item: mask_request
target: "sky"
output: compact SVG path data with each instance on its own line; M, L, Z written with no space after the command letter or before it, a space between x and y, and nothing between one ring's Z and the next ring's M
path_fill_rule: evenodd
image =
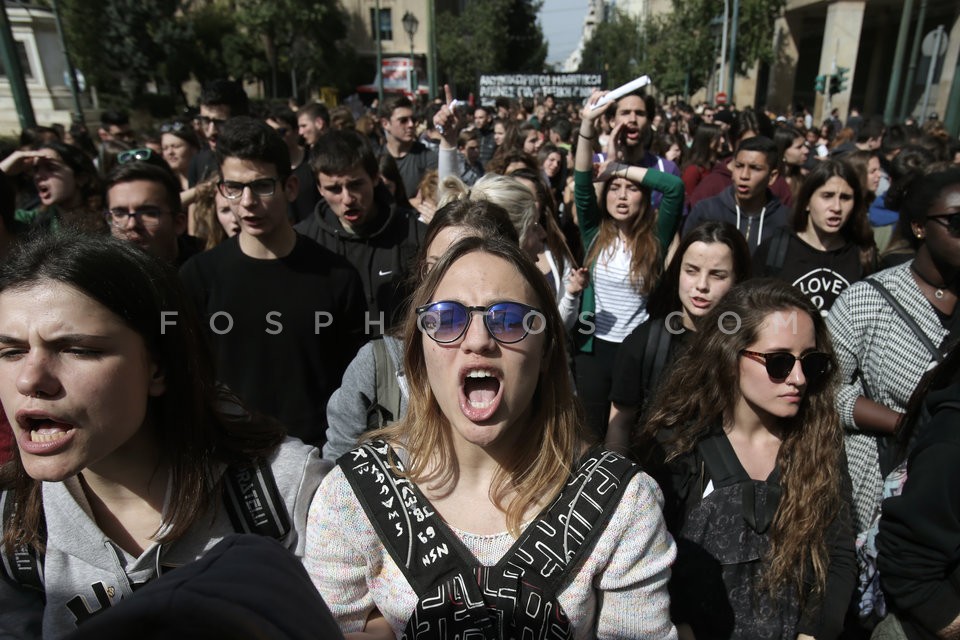
M549 44L547 62L561 64L576 47L580 38L584 19L588 6L587 0L545 0L539 16L545 38Z

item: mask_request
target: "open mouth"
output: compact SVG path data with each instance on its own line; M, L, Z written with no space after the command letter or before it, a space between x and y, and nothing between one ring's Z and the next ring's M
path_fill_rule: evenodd
M466 417L475 422L481 422L490 418L496 412L502 397L502 388L501 373L493 369L483 368L467 369L461 373L461 409Z
M51 443L56 442L67 436L74 427L70 424L57 421L53 419L45 417L26 417L21 419L21 423L28 432L30 441L36 443Z

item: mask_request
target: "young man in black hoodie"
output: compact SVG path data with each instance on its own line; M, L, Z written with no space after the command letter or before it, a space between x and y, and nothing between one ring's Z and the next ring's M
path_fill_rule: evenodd
M703 221L712 220L734 224L744 236L753 254L761 243L772 236L777 228L788 226L790 211L770 190L770 185L776 180L778 173L778 151L774 141L762 136L757 136L742 141L731 164L732 184L718 195L699 202L692 208L684 227L684 235Z
M362 279L368 307L367 321L364 328L368 337L381 334L399 320L399 310L407 292L407 280L425 231L425 225L418 222L416 212L396 205L388 189L380 182L377 158L368 142L355 131L329 131L320 137L311 151L311 164L322 198L311 216L297 225L296 230L345 258L356 267Z

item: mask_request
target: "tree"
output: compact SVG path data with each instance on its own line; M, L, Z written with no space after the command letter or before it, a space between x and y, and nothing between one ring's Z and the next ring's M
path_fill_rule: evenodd
M597 25L591 39L585 43L579 70L583 72L606 72L608 86L612 88L625 83L643 73L641 61L642 42L641 27L639 20L618 9L614 9L608 20Z
M461 89L475 87L477 76L483 73L538 73L543 70L547 49L542 30L536 18L542 3L538 0L477 0L467 3L461 15L441 11L437 17L437 47L438 67L442 75L441 81L450 83Z
M170 54L183 48L190 39L189 27L177 14L179 7L179 0L101 0L96 10L91 10L89 4L81 0L63 0L60 5L66 37L76 64L91 82L107 92L136 97L144 93L148 81L167 86L178 80L167 75L174 68L164 64Z
M617 86L641 73L650 74L658 91L667 95L680 95L694 92L706 85L715 68L715 61L719 53L718 32L711 29L711 23L718 18L718 4L721 12L723 6L714 0L674 0L674 10L670 13L659 16L642 25L636 20L617 12L607 21L597 26L592 39L585 44L581 70L588 71L604 70L601 65L607 65L610 86ZM756 62L771 62L774 56L774 22L783 9L786 0L740 0L736 60L738 73L746 73Z
M304 97L311 88L332 84L345 88L353 86L356 55L345 40L346 17L337 0L127 0L98 0L97 10L91 10L89 0L59 0L65 33L75 64L108 100L130 104L146 94L151 83L160 93L183 98L180 85L192 76L202 82L219 77L264 81L273 96L298 94Z

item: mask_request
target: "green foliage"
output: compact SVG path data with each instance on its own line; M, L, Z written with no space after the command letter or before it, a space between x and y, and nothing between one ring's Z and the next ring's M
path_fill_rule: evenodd
M658 16L641 26L637 19L615 11L609 20L598 25L591 40L585 43L581 71L608 71L608 85L614 87L643 73L650 74L659 92L666 95L681 95L688 91L692 93L705 86L715 67L714 60L719 54L720 25L711 28L711 22L722 17L722 3L712 0L674 0L674 12ZM757 62L771 62L775 54L773 46L774 22L785 4L785 0L740 0L740 15L737 40L737 73L745 73Z
M462 13L458 16L448 12L440 12L437 17L437 56L441 83L448 82L462 92L475 89L477 75L484 73L538 73L542 71L548 50L537 17L542 2L538 0L474 0L467 3Z
M355 84L356 55L345 40L347 17L336 0L98 0L94 9L89 0L59 0L66 37L75 64L110 103L110 95L120 96L128 104L140 102L148 83L155 83L160 93L182 98L180 85L192 76L201 82L222 76L264 81L270 95L298 95L304 98L311 88L333 85L346 89Z
M189 39L189 28L175 17L178 6L177 0L102 0L95 11L84 0L61 0L60 7L65 32L75 64L92 83L109 93L120 93L135 97L143 93L146 82L153 81L166 84L172 79L166 75L170 68L166 63L168 52L180 50Z
M583 50L580 71L587 72L606 72L608 88L613 88L631 80L641 74L643 44L640 24L638 19L628 15L619 9L615 9L606 21L599 23L596 27L592 38L586 42Z
M293 92L291 74L296 78L298 91L303 85L342 84L348 81L354 56L342 43L347 25L347 17L336 0L233 0L233 12L239 28L237 36L246 42L232 41L229 45L230 67L233 75L266 80L271 94L275 97ZM251 55L252 51L263 55Z

